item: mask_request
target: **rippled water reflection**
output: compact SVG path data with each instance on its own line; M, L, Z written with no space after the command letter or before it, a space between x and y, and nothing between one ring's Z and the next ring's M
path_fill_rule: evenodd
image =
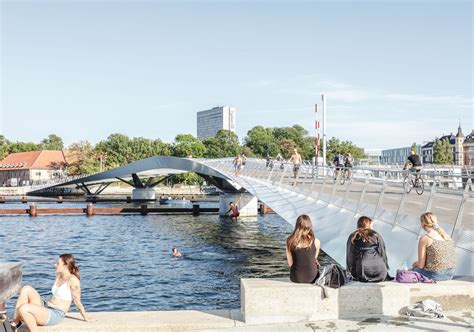
M107 216L96 216L89 218L82 216L42 216L32 219L25 217L0 217L0 227L1 259L23 261L23 281L37 288L41 293L49 296L50 288L54 279L54 263L60 253L70 252L76 255L80 267L83 291L83 301L88 311L122 311L176 309L219 309L240 307L239 282L241 277L279 277L288 275L284 246L285 239L293 228L277 215L268 215L255 218L240 218L235 224L214 214L195 217L189 215ZM172 258L171 249L174 245L184 254L184 258ZM321 261L329 259L322 253Z

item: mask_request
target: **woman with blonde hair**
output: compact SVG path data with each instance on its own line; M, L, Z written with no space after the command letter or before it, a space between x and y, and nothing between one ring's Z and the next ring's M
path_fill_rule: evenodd
M52 296L48 301L42 298L36 289L31 286L27 285L22 288L16 304L14 317L12 322L12 326L15 331L19 326L22 320L28 327L30 332L38 332L38 326L56 325L61 321L69 310L73 301L85 321L89 321L81 301L81 290L80 283L79 268L76 264L74 255L69 254L61 254L56 263L56 274L57 276L52 288Z
M373 229L373 219L362 215L357 222L357 230L348 237L346 248L346 264L347 270L351 273L355 280L362 282L377 282L394 279L388 275L388 260L386 254L385 245L381 235Z
M453 277L456 263L454 243L447 233L439 226L436 216L430 212L426 212L420 216L421 227L428 233L419 239L418 246L418 260L413 263L413 270L433 280L438 281L451 280Z
M287 240L286 245L286 253L288 264L290 268L290 281L297 283L312 283L317 279L319 272L318 268L319 264L317 260L320 249L320 241L315 236L311 220L308 215L303 214L297 218L294 230Z

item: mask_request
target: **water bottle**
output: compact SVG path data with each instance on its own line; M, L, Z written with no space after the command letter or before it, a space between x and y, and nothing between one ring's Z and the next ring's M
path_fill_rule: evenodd
M408 262L404 261L402 266L402 270L407 271L408 269L407 263Z

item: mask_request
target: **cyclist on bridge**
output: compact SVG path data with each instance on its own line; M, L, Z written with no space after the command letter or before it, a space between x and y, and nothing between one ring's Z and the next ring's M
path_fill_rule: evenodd
M406 170L408 166L408 164L411 164L413 166L408 170L411 172L416 174L416 177L418 177L418 173L421 171L422 167L422 165L420 157L417 155L415 150L412 150L410 156L408 156L407 160L404 165L403 170Z

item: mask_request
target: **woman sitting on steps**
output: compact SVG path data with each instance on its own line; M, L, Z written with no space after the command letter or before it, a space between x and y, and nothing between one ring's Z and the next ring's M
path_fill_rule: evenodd
M290 281L297 283L312 283L319 277L319 264L317 260L320 249L320 241L315 236L311 220L308 216L303 214L297 218L294 230L287 240L286 247L286 253L288 264L290 268Z

